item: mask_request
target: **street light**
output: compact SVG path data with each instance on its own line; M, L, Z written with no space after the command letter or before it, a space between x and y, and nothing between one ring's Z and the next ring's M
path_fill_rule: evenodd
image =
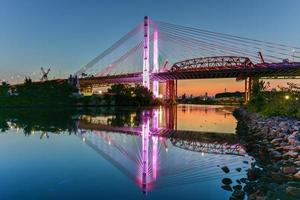
M285 95L285 99L287 100L291 97L289 95Z

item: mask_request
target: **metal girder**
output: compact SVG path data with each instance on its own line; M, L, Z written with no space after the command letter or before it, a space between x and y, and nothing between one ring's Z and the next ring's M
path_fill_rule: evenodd
M196 58L190 59L175 63L171 68L170 71L172 72L185 71L206 70L230 69L232 68L236 69L237 68L252 68L254 65L249 58L245 57L231 56L219 56L217 57L212 57Z

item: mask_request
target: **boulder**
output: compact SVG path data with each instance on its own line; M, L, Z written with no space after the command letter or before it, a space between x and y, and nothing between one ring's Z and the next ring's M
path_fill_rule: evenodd
M262 174L262 170L258 168L251 168L253 169L249 169L247 173L247 176L250 181L254 181L258 179Z
M286 167L282 167L281 169L283 173L288 174L295 173L296 172L296 168L292 166L284 166Z
M236 185L232 187L234 190L242 190L242 186L240 185Z
M232 186L226 185L222 185L221 188L227 191L233 191L231 187Z
M230 185L232 182L233 181L229 178L224 178L223 180L222 178L222 183L225 185Z
M233 199L239 200L243 200L245 196L245 192L240 190L235 190L232 194Z
M282 155L284 156L287 156L295 158L298 157L298 153L294 151L291 150L286 153Z
M298 172L293 175L295 176L293 176L295 180L300 180L300 169Z
M282 138L276 138L272 140L271 143L273 144L277 144L282 141Z
M280 159L282 156L282 154L278 151L275 150L270 152L270 156L275 159Z
M292 186L288 186L286 189L286 193L291 196L296 198L300 198L300 188L294 187Z
M226 166L225 166L221 168L225 173L229 173L230 171L228 167Z
M236 168L236 171L241 172L241 168Z

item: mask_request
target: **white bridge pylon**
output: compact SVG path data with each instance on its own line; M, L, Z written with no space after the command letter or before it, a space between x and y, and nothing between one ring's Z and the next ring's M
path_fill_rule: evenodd
M149 40L150 42L149 35L149 17L145 15L144 20L144 43L143 62L143 86L150 90L150 71L149 67L150 63L149 57L150 59L150 47ZM157 73L159 72L158 59L158 31L155 27L153 33L153 69L152 73ZM154 80L152 84L153 88L153 93L155 97L159 97L159 82Z
M148 89L150 89L150 81L149 64L149 20L148 16L145 16L144 19L144 44L143 61L143 86L147 88Z

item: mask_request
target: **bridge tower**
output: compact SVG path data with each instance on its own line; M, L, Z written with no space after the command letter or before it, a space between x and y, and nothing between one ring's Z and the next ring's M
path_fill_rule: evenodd
M150 81L149 64L149 20L148 16L145 16L144 19L144 44L143 61L143 86L149 89L150 89Z
M158 31L155 27L154 29L153 38L153 72L151 73L157 73L159 72L158 55ZM156 98L159 96L159 82L155 80L153 82L153 93Z

